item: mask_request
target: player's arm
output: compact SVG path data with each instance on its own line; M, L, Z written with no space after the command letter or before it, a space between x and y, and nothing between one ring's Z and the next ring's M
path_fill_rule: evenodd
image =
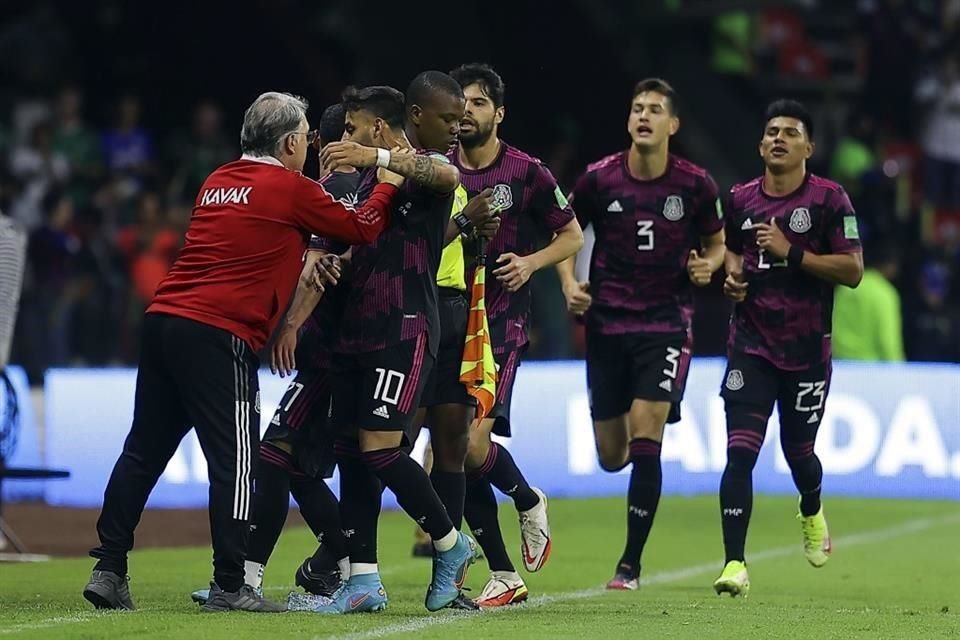
M702 251L691 250L688 258L687 267L688 274L692 283L698 286L706 286L711 282L713 274L725 264L726 249L724 232L722 228L715 233L701 237Z
M555 232L552 240L546 247L532 254L522 256L509 252L501 254L496 260L497 266L493 273L509 292L514 292L520 289L537 270L554 265L563 260L576 255L583 243L583 233L575 217Z
M389 221L390 206L403 179L382 170L379 175L382 181L374 187L368 198L356 208L338 201L320 184L303 176L297 176L292 196L291 214L296 225L315 235L350 244L368 244L374 241L386 227Z
M828 212L825 216L827 253L818 254L790 244L774 220L757 225L757 242L759 246L778 258L787 260L788 267L798 268L824 281L855 288L862 278L864 267L857 222L853 208L845 191L839 190L832 193L826 204Z
M578 249L576 253L557 263L556 269L567 305L568 311L581 316L588 309L592 302L592 296L588 293L589 287L589 282L579 282L576 277L576 264ZM590 173L585 173L577 181L568 199L569 205L574 208L576 217L582 231L589 225L592 218L594 206L593 191L594 183Z
M352 141L338 141L327 144L320 154L320 160L325 170L331 171L343 166L362 168L378 166L389 170L424 187L443 194L453 192L460 183L459 170L440 153L416 154L412 149L399 147L389 150L361 145Z
M326 286L335 284L339 276L339 266L332 255L322 251L311 250L307 253L292 301L280 324L279 330L271 352L271 371L283 377L291 373L296 367L295 354L298 332L321 300Z
M734 199L731 191L725 198L721 211L727 211L724 238L725 243L724 264L726 275L723 286L723 293L734 302L742 302L746 297L748 285L744 278L743 233L741 222L734 207Z

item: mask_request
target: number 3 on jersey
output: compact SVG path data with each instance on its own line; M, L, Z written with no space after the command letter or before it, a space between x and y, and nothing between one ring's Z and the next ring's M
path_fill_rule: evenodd
M637 233L638 241L637 248L641 251L648 251L654 249L654 233L653 229L654 225L654 220L638 220L637 225L638 229Z

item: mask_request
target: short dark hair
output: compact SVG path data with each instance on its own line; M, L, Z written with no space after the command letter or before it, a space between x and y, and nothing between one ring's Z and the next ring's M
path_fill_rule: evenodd
M451 71L450 76L454 78L463 89L473 84L478 84L481 90L493 103L497 107L503 106L505 94L505 85L500 75L489 65L485 63L470 63L462 65Z
M660 78L646 78L641 80L635 85L631 99L635 99L640 94L646 92L655 92L659 93L668 99L669 106L671 114L675 116L679 114L676 91L669 82Z
M814 126L813 119L809 111L803 104L798 101L790 99L779 99L770 103L765 111L764 130L766 130L766 126L769 121L777 117L786 117L793 118L802 122L807 133L808 140L814 140Z
M405 103L403 94L398 90L389 86L371 86L360 89L349 87L342 93L342 101L345 111L352 112L363 110L371 112L374 116L382 119L391 127L403 127L405 123Z
M438 94L445 94L456 98L463 99L463 91L459 83L451 76L440 71L432 70L422 72L413 79L408 87L406 94L406 102L408 110L414 103L422 106Z
M325 145L331 142L340 140L343 135L345 127L345 109L342 103L336 103L327 107L324 111L321 117L318 130L321 145Z

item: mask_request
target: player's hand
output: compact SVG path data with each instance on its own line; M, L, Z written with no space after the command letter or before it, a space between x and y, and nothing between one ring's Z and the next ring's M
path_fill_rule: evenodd
M777 258L782 259L786 258L790 249L790 243L786 238L774 219L770 219L769 223L760 223L755 225L756 233L756 241L758 246Z
M705 258L700 256L696 250L691 250L689 254L687 265L687 270L689 279L694 285L702 287L707 285L711 282L712 274L709 261Z
M377 178L380 183L390 184L398 188L402 187L404 181L404 177L385 168L378 168L377 173Z
M500 219L496 212L492 209L492 196L493 192L492 188L487 188L469 200L462 213L472 222L478 235L485 238L490 239L495 235L500 225Z
M563 288L563 293L566 300L568 311L576 315L582 315L588 310L592 303L592 297L589 293L590 282L577 282Z
M736 303L743 302L747 294L748 283L744 282L742 272L729 272L726 277L723 286L723 291L725 295Z
M529 256L524 257L518 256L513 253L502 253L496 261L500 266L492 272L508 291L512 293L518 291L529 279L535 270L534 266Z
M275 374L279 373L281 379L287 375L291 375L296 368L295 356L295 352L297 344L297 329L285 322L278 335L271 352L271 372Z
M377 157L377 148L364 146L352 141L336 141L326 145L320 152L320 161L324 169L329 172L345 166L360 168L372 167L376 165Z
M325 291L328 286L332 287L337 285L342 274L342 269L339 256L332 254L326 254L314 263L313 284L315 289L321 292Z

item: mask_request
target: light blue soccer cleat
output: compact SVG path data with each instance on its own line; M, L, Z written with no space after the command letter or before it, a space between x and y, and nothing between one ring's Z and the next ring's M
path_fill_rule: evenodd
M289 611L306 611L324 614L346 614L383 611L386 607L388 602L387 595L378 574L366 574L351 577L330 597L294 592L289 593L287 606Z
M457 543L449 550L445 552L435 552L433 562L432 581L428 588L425 600L425 607L432 612L445 608L455 601L460 594L470 565L476 560L475 542L468 536L459 531Z

